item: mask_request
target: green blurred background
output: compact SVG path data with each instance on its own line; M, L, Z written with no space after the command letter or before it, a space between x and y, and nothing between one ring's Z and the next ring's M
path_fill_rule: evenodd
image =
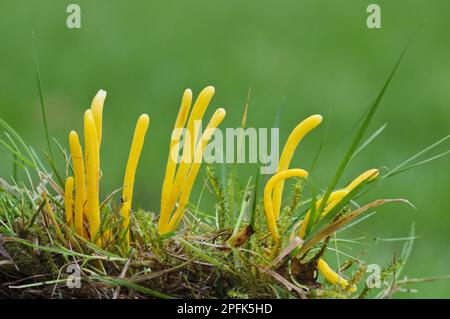
M150 210L158 211L161 187L171 130L176 116L182 91L189 86L195 93L208 84L216 86L216 95L207 114L211 114L216 107L225 107L228 115L222 127L235 127L239 125L248 90L252 88L248 125L256 127L272 127L281 106L280 129L281 142L285 140L291 129L306 116L316 113L324 114L325 120L321 127L302 142L292 165L308 168L328 125L327 141L313 178L321 188L329 181L351 139L355 124L378 92L402 49L422 21L427 20L414 39L384 99L369 132L388 122L385 132L353 160L342 181L346 182L368 167L392 167L450 132L450 105L450 1L376 1L382 9L382 29L375 30L366 28L366 7L371 1L238 1L226 0L204 1L46 1L2 0L0 4L0 116L15 127L31 145L40 151L46 146L34 70L31 35L34 30L47 108L50 134L66 147L68 131L76 128L81 134L82 114L99 88L108 91L104 112L104 137L102 147L102 196L120 186L135 122L140 113L147 112L151 118L150 128L138 171L135 202ZM403 242L374 241L374 238L406 237L414 220L418 237L405 273L410 277L423 277L450 274L450 201L449 197L450 181L449 158L444 158L391 179L360 202L366 202L375 197L408 198L417 207L416 211L405 205L394 204L378 209L376 214L346 235L350 238L365 236L366 245L340 248L355 256L366 250L369 261L384 264L400 253ZM398 297L450 297L450 280L412 286L420 291L414 294L399 294ZM81 29L68 29L66 7L73 2L81 6ZM0 154L2 177L11 175L12 163L5 154ZM205 194L201 207L206 210L212 208L211 195ZM254 170L242 166L242 183ZM196 201L198 188L192 198Z

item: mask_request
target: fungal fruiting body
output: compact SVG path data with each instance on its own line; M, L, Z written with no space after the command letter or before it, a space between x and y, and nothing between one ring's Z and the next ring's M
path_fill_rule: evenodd
M345 196L362 183L371 181L377 177L380 172L376 169L370 169L360 175L349 184L344 189L333 192L329 197L327 204L324 209L319 218L323 218L328 212L342 200ZM339 284L342 288L346 288L351 291L355 291L355 287L349 287L348 281L343 278L337 273L331 269L327 263L321 258L319 258L317 268L324 278L333 284ZM310 209L304 219L300 227L299 233L299 237L303 239L305 235L307 224L308 226L310 215ZM316 209L318 209L321 203L322 199L317 202Z
M306 135L315 128L322 122L322 115L312 115L301 122L296 126L289 136L286 142L281 155L278 166L277 173L288 169L293 156L296 150L298 145L305 135ZM277 219L279 217L282 197L284 186L284 180L280 180L276 185L273 193L274 213Z
M379 170L377 169L369 169L360 175L355 179L348 185L347 185L345 189L350 192L351 191L365 181L369 182L375 179L379 174Z
M342 277L337 273L321 258L320 257L317 264L317 268L326 280L333 284L335 284L340 285L343 289L347 289L351 292L352 292L356 291L356 287L352 286L350 286L348 281Z
M100 223L99 189L98 179L99 181L99 150L97 133L93 116L91 110L85 111L84 124L85 150L86 180L86 204L85 211L90 227L90 233L91 239L96 241L97 245L101 246L101 237L99 233Z
M163 235L172 231L176 228L184 215L191 191L201 165L201 159L206 146L211 138L215 129L220 125L226 114L224 109L217 109L213 115L207 127L200 136L200 141L197 141L197 135L201 133L197 131L196 122L201 121L208 106L215 92L214 87L209 86L201 91L192 108L188 117L189 112L192 100L192 92L188 89L184 91L180 108L175 125L170 144L169 155L162 191L160 216L158 223L158 232ZM177 165L175 159L178 155L181 136L181 130L186 126L181 162Z
M178 205L173 215L170 220L168 227L169 231L174 230L178 225L181 219L184 214L186 205L187 205L190 195L193 186L201 165L201 162L194 161L191 166L186 178L179 198ZM200 147L196 147L195 152L195 158L201 158L208 142L209 142L212 136L214 129L221 123L224 118L226 114L225 110L222 107L215 112L210 121L205 131L201 136Z
M71 131L69 135L69 141L74 177L67 178L66 187L65 199L66 205L66 216L70 215L70 209L68 210L68 201L74 202L73 219L73 223L68 225L73 226L76 234L94 242L101 247L105 238L109 238L111 230L100 230L101 223L99 194L100 166L100 147L102 140L102 125L103 107L106 96L106 91L100 90L93 99L90 109L86 110L84 117L84 156L78 135L75 131ZM124 201L120 211L124 221L123 225L127 230L127 238L128 240L129 216L131 208L135 175L146 132L149 124L149 117L144 113L138 120L134 134L125 174L123 192L122 196ZM75 191L75 198L70 197L70 188Z
M201 91L190 113L186 128L183 149L183 154L174 179L168 199L164 199L167 203L166 209L172 209L181 193L186 177L194 158L195 146L193 145L197 143L196 136L199 133L194 131L196 121L201 121L206 110L215 92L215 87L209 86ZM168 154L173 155L173 150L170 150Z
M282 152L276 174L270 178L265 187L264 194L264 206L268 228L274 242L274 253L281 244L277 223L280 213L284 184L285 179L293 176L305 178L308 174L307 172L299 169L289 169L290 163L298 145L304 136L320 124L322 120L322 116L318 115L313 115L298 124L290 134ZM359 176L343 189L332 192L327 200L321 213L319 211L319 219L324 217L330 211L344 198L354 189L362 183L373 180L378 174L378 170L372 169L365 172ZM338 273L334 272L322 258L318 259L317 268L326 280L334 284L338 284L342 287L354 292L355 287L350 287L348 281L341 277ZM304 239L311 214L311 208L306 214L304 219L300 226L299 233L299 238ZM316 210L321 208L323 199L319 199L315 205Z
M160 216L158 222L158 233L163 236L175 230L184 216L191 192L202 163L203 154L216 129L226 116L225 110L220 108L215 111L203 133L198 129L197 122L202 120L215 91L211 85L201 91L192 108L192 92L188 89L184 91L180 107L171 138L169 153L162 190ZM74 228L76 234L94 242L99 246L103 245L105 239L111 235L111 229L100 230L101 223L99 193L100 165L100 146L102 142L102 122L103 106L107 93L101 89L94 98L91 107L84 113L84 157L78 134L74 131L70 131L69 138L73 172L74 176L66 177L64 200L67 227ZM291 161L300 141L323 121L321 115L313 115L298 124L290 134L283 149L276 174L269 179L264 190L264 209L268 227L274 243L274 253L281 245L281 240L278 223L285 180L293 177L300 178L308 178L308 172L298 168L289 168ZM125 172L122 193L122 204L120 210L126 243L130 243L130 215L132 208L135 177L150 119L147 114L142 114L136 124ZM360 175L343 189L332 192L324 204L322 197L314 205L318 220L324 217L350 193L363 183L373 180L379 173L377 169L371 169ZM326 280L353 292L356 287L350 286L349 282L331 269L324 259L318 258L317 268ZM306 236L312 213L310 208L301 223L297 234L302 240ZM51 221L55 226L58 236L62 236L44 192L45 206ZM181 163L177 163L182 144Z
M305 178L308 174L305 170L299 169L290 169L288 170L280 171L270 178L265 187L264 192L264 205L267 222L269 230L273 238L276 248L280 243L280 237L278 231L277 221L278 217L274 212L273 201L272 197L274 188L276 184L289 178L294 177Z
M104 102L106 98L106 91L100 89L94 98L91 104L91 111L94 119L97 135L98 145L100 149L100 147L102 139L102 127L103 110Z
M176 166L176 162L172 153L178 155L179 150L178 146L182 135L182 131L181 129L185 126L189 112L192 100L192 92L190 89L186 89L183 94L181 104L177 118L174 127L172 134L171 139L168 158L166 166L166 173L165 178L163 182L162 192L161 209L161 215L159 221L159 226L167 223L166 217L169 217L167 211L168 207L167 206L168 204L166 199L170 197L172 187L173 179L175 175Z
M305 178L309 174L305 171L300 169L289 169L290 163L297 147L303 137L320 124L322 120L322 115L312 115L301 122L296 126L289 136L283 149L277 169L277 173L266 184L264 192L264 200L265 212L268 224L268 227L274 241L274 253L280 244L280 237L278 233L278 228L277 223L280 213L281 202L285 179L292 177L298 177Z
M125 239L128 246L129 244L129 235L130 219L131 203L128 201L127 201L123 203L121 208L120 209L120 213L122 217L122 222L123 228L125 232Z
M84 160L81 145L77 134L75 131L71 131L69 135L69 140L72 162L72 166L75 178L75 198L74 219L75 229L76 233L85 238L87 238L83 225L84 207L86 199L85 172L84 165Z
M332 192L329 197L323 211L320 216L321 219L349 193L355 188L365 181L369 182L378 176L379 172L377 169L371 169L366 171L353 180L352 182L343 189ZM300 226L299 233L299 237L303 239L306 233L306 229L309 222L311 210L309 210ZM318 209L322 203L322 199L319 199L316 205L316 209Z
M129 232L130 212L132 205L133 193L136 170L143 146L145 137L149 124L149 116L146 114L142 114L139 118L136 125L125 173L122 197L124 204L121 210L121 214L123 219L123 226L126 231L126 240L129 244Z
M328 199L324 209L322 213L321 214L321 218L325 216L339 201L349 193L349 191L345 189L341 190L339 190L331 193ZM303 221L300 226L299 233L299 237L303 239L304 238L306 233L306 229L310 219L311 209L309 209L305 216L304 220ZM322 198L317 201L316 206L316 211L320 206L323 200L323 198Z

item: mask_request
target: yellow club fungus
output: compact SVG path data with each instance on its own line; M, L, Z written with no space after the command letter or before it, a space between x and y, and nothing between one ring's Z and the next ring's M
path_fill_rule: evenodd
M73 194L74 182L74 178L70 176L66 179L65 188L64 204L66 217L66 224L70 227L72 227L74 218L73 213Z
M370 181L377 177L380 172L376 169L370 169L360 175L356 178L348 185L344 189L333 192L329 197L327 204L320 216L322 218L341 200L350 192L364 181ZM307 226L309 222L310 214L310 209L306 215L300 227L299 234L300 238L304 238ZM321 198L317 203L316 206L318 208L320 207L322 200Z
M349 287L349 282L333 270L330 267L321 257L318 261L317 267L326 280L333 284L337 284L341 286L342 288L347 289L351 292L355 292L357 288L353 286Z
M308 174L305 170L299 169L288 169L280 172L271 177L268 181L265 187L264 192L264 204L265 212L269 230L274 240L275 246L276 248L280 243L280 235L279 237L277 222L278 216L275 214L274 209L272 202L272 195L275 185L279 182L292 177L296 177L305 178Z
M191 111L187 124L187 136L191 138L184 138L183 154L181 162L176 173L174 182L173 182L170 194L167 200L167 209L173 208L182 191L183 186L189 170L194 159L195 147L197 134L202 134L195 131L195 122L202 120L204 114L215 92L215 87L209 86L201 91ZM169 155L173 153L171 149Z
M103 90L99 90L95 97L94 98L91 104L91 109L92 113L95 123L97 134L98 142L98 146L100 147L102 139L102 122L103 108L104 102L106 98L107 93Z
M102 125L103 107L106 96L106 91L100 89L93 100L91 106L84 114L84 155L78 135L75 131L71 131L69 135L69 140L74 178L69 177L66 184L66 204L71 200L74 204L74 208L72 212L75 231L78 235L95 242L98 246L107 243L107 239L111 237L112 233L111 229L100 229L101 219L100 213L99 188L100 166L100 146L102 139ZM123 229L129 229L129 216L132 204L134 183L135 176L138 163L144 142L144 138L148 128L149 122L149 115L143 114L138 119L133 137L125 173L124 180L122 197L123 203L120 212L124 219ZM75 198L69 196L70 187L74 190ZM66 207L67 217L70 213Z
M379 174L379 170L377 169L369 169L360 175L355 179L348 185L344 188L350 192L364 181L365 181L369 182L376 178Z
M211 100L215 93L215 88L212 86L208 86L201 91L193 106L192 111L189 117L187 125L187 129L191 136L191 142L189 143L191 148L189 153L191 158L194 154L195 146L195 141L194 139L199 132L195 132L195 121L198 121L202 119L207 108Z
M274 240L275 248L280 245L280 237L277 224L280 212L285 179L294 176L305 177L308 173L302 170L289 169L290 163L297 147L303 137L320 124L322 120L322 116L318 115L313 115L302 121L291 133L285 145L281 155L276 175L275 175L267 182L264 193L264 206L269 230ZM350 192L364 181L369 181L375 178L378 174L378 170L374 169L365 172L359 176L345 188L331 193L324 208L319 217L322 218L331 210ZM348 282L331 269L323 259L319 259L317 268L323 275L325 279L335 284L338 283L343 287L353 291L354 287L348 287ZM307 226L310 218L311 210L309 210L300 226L299 233L299 237L303 239L305 235ZM321 207L322 198L316 204L316 208Z
M86 178L86 204L85 211L90 227L90 234L91 240L97 239L96 241L97 245L101 246L101 237L99 236L100 220L99 193L98 177L99 171L99 153L97 133L94 119L91 110L85 111L84 124L85 152Z
M145 137L149 124L149 116L146 114L142 114L139 118L137 122L133 138L128 160L125 173L122 197L124 204L121 210L121 214L123 219L123 225L124 229L127 229L126 238L127 242L129 242L129 229L130 212L132 204L134 184L136 170L143 146Z
M74 217L75 231L77 234L86 238L86 236L83 225L84 207L86 199L86 187L84 163L83 157L82 150L77 133L75 131L71 131L69 135L69 141L75 182L75 202Z
M280 172L288 169L293 156L296 149L298 145L305 135L318 126L322 121L322 115L312 115L301 122L296 126L289 136L283 149L279 162L277 172ZM282 196L284 187L284 180L281 180L275 185L273 195L273 201L274 213L277 219L280 212Z
M325 206L324 210L320 216L321 219L350 192L364 181L370 181L374 179L378 176L379 172L377 169L370 169L360 175L349 184L344 189L333 192L330 196L327 202L327 206ZM323 275L325 279L334 284L340 284L342 288L347 288L352 292L357 288L353 287L348 287L348 281L343 278L329 267L329 266L321 257L318 262L317 268L322 275ZM310 213L310 209L304 219L300 227L299 233L299 237L303 239L305 235L307 224L309 223ZM320 206L322 198L316 204L317 209Z
M192 188L201 165L201 161L194 161L184 182L183 189L179 199L177 208L175 212L171 218L166 231L168 232L173 231L177 227L183 216L185 211L185 208L189 199ZM208 142L209 142L213 134L214 129L221 123L224 118L226 114L225 110L222 108L216 110L203 134L201 138L200 144L201 146L196 147L195 152L195 158L201 158Z
M215 92L214 87L209 86L202 90L191 109L192 97L192 92L188 89L184 91L181 104L170 143L169 155L162 190L160 215L158 223L158 232L162 235L174 230L178 225L184 215L186 206L201 163L201 159L205 147L211 138L214 130L222 121L226 114L225 110L221 109L216 110L204 132L197 132L198 128L195 123L202 120L205 112ZM179 146L181 138L181 130L186 127L186 134L183 140L183 152L181 160L178 166L174 159L174 154L178 154L179 149L174 149ZM200 141L196 135L200 135Z
M130 215L131 205L129 201L123 203L121 209L120 208L120 213L123 219L123 223L122 223L124 231L125 231L125 239L128 246L129 244L129 229L130 225L129 220L130 220L129 215Z
M321 218L323 218L340 200L346 196L349 192L349 191L345 189L343 190L339 190L332 193L330 195L328 199L327 204L324 209L324 210L321 215ZM299 236L302 240L303 239L305 235L307 226L309 222L311 212L311 208L306 214L304 219L302 223L301 224L299 231ZM322 198L317 201L316 205L316 209L318 209L319 208L321 204L323 199Z
M186 123L188 115L192 100L192 92L190 89L186 89L183 94L182 100L178 115L175 123L174 128L171 139L168 158L166 167L166 171L162 189L161 204L161 208L160 212L161 216L158 222L160 227L168 222L170 212L166 211L171 208L167 207L168 203L168 199L171 195L172 184L175 175L176 165L172 155L175 147L179 144L181 137L181 128L183 128ZM177 154L179 150L175 150Z

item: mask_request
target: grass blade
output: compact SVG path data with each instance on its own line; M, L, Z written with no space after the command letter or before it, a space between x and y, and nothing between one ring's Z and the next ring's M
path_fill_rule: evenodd
M354 154L363 137L367 130L369 125L375 114L383 97L405 54L409 45L407 45L400 55L398 59L379 93L378 94L375 100L370 107L358 131L353 139L351 144L344 158L341 162L332 180L327 189L322 202L318 210L320 214L322 212L327 202L329 197L334 189L338 183L344 171Z
M247 209L248 204L250 199L250 192L249 190L252 177L250 175L250 177L244 190L244 193L242 197L241 206L240 212L234 228L232 234L232 236L234 236L238 233L242 220Z
M199 248L193 245L187 241L181 238L176 239L180 244L193 253L198 257L213 265L214 266L218 267L220 269L227 271L231 273L236 274L236 272L229 267L230 266L226 264L222 261L218 260L211 256L206 253Z
M356 150L352 156L353 159L359 152L360 152L364 149L377 137L383 132L387 125L387 123L386 123L378 129L362 143L360 147Z
M53 156L50 139L48 129L46 112L43 95L42 84L38 61L37 54L34 41L35 43L34 33L32 33L32 45L34 61L34 65L36 76L37 85L39 94L41 112L44 126L45 134L47 142L50 158L51 158L53 162Z
M445 141L450 138L450 135L447 135L424 149L420 151L403 162L388 172L382 179L384 179L392 176L409 169L439 158L447 154L448 154L449 151L448 151L427 159L415 164L413 164L406 169L400 170L402 168L406 165L427 152L441 144Z
M255 169L257 170L256 174L254 190L252 202L252 207L250 219L250 225L253 230L255 230L256 216L256 209L258 196L258 192L260 173L260 168L259 166Z

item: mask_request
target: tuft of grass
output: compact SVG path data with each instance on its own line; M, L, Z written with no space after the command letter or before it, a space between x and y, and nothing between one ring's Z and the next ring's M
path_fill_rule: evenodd
M383 97L405 54L407 50L408 46L407 45L400 55L395 64L388 77L374 101L369 108L361 124L359 129L355 135L343 159L339 165L336 172L325 193L323 197L323 200L317 211L322 212L326 204L331 193L338 183L340 179L343 174L345 169L357 150L359 145L369 126L378 108ZM311 218L311 223L317 222Z

